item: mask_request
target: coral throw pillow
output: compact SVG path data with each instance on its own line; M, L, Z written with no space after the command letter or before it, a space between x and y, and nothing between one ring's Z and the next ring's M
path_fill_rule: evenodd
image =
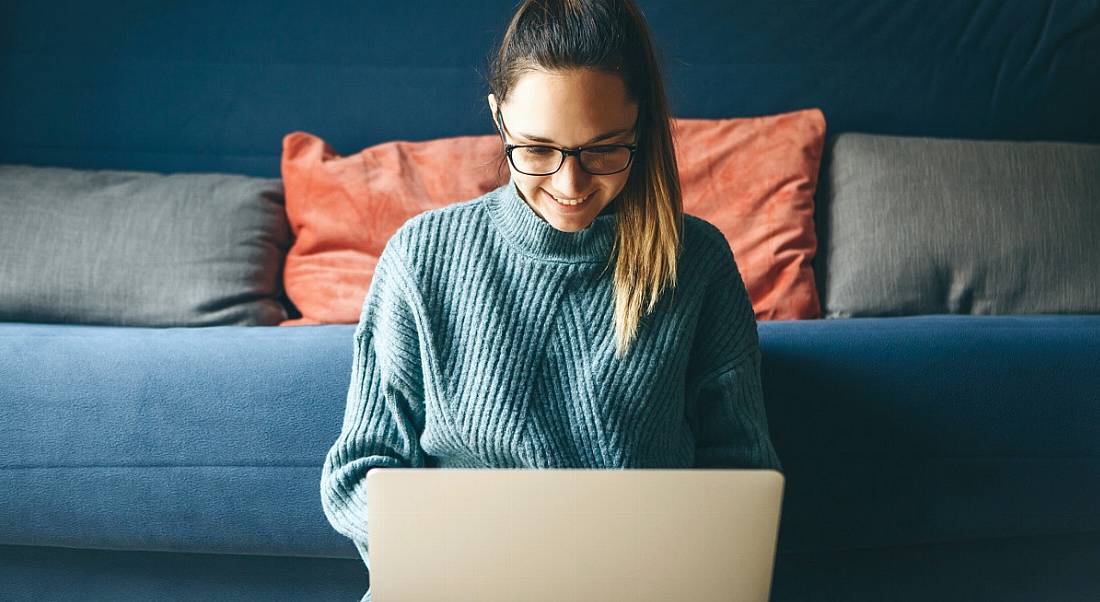
M757 320L811 319L822 317L812 266L817 244L813 217L814 199L825 136L825 117L819 109L808 109L780 114L749 118L715 119L676 119L673 129L685 213L700 217L720 228L729 243L753 305Z
M454 137L420 142L386 142L343 158L319 137L295 131L284 138L282 164L287 216L295 239L285 261L284 278L285 293L303 315L280 325L356 323L379 256L388 239L406 220L422 212L477 197L508 182L508 169L500 163L501 141L496 135ZM816 250L813 216L813 199L826 129L822 111L809 109L770 116L726 119L674 119L673 127L685 212L711 222L726 235L759 320L819 318L821 313L811 263Z
M287 296L303 316L284 321L280 325L356 323L378 259L389 238L404 222L422 212L479 196L509 181L506 165L498 171L501 143L498 136L465 136L421 142L396 141L376 145L348 157L340 156L320 138L304 132L294 132L284 136L281 168L287 202L286 211L294 239L285 261L284 284Z

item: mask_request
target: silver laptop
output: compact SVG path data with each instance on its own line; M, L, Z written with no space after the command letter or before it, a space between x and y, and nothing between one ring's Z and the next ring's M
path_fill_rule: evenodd
M669 601L763 601L768 599L775 555L784 478L779 471L763 469L656 470L528 469L416 469L376 468L368 472L368 545L372 602L423 601Z

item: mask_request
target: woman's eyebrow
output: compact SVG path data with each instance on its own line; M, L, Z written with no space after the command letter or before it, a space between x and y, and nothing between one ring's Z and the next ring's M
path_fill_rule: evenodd
M617 136L629 132L632 128L621 128L596 136L579 146L586 146L596 142ZM550 139L544 137L522 133L518 133L519 136L537 142L557 145L557 143Z

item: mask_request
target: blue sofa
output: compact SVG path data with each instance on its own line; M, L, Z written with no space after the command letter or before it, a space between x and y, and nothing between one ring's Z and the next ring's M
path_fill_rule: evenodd
M370 579L351 542L331 529L321 511L318 486L323 455L340 430L355 326L147 328L0 322L0 600L356 600ZM764 388L771 431L787 477L772 600L1096 600L1100 589L1100 315L925 316L760 322ZM386 140L489 133L480 69L509 16L511 2L445 3L331 2L322 10L291 2L91 4L14 0L0 9L0 163L175 172L222 172L277 177L281 135L294 130L315 131L344 153ZM823 108L831 134L847 131L969 138L1100 142L1100 6L1097 2L840 0L788 4L751 0L737 3L641 1L663 55L675 114L692 118L767 114L813 106ZM821 256L814 260L820 293L827 281Z

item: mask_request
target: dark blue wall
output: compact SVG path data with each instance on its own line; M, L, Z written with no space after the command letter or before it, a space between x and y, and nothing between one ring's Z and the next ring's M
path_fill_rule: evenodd
M513 7L512 1L412 2L345 0L311 3L284 0L248 1L113 2L4 0L0 12L0 162L169 171L220 171L276 176L282 135L298 128L322 135L344 154L385 140L490 133L482 72ZM696 2L641 0L664 59L674 114L689 117L750 116L810 107L823 108L831 133L846 131L981 138L1100 141L1100 0L752 0Z

